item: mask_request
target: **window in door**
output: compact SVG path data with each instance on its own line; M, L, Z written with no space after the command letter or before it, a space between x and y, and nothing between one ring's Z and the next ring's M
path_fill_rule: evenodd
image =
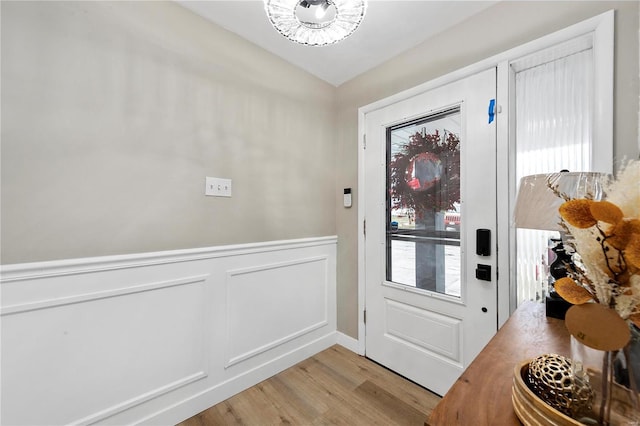
M386 252L386 280L418 289L431 291L460 298L460 228L462 221L460 207L460 108L455 107L422 118L387 128L387 151Z

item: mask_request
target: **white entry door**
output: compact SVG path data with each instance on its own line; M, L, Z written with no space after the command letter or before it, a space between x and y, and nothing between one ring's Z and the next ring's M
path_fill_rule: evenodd
M496 125L493 111L496 89L496 70L491 69L365 114L366 146L364 150L365 232L365 288L366 356L439 394L444 394L497 330L496 175Z

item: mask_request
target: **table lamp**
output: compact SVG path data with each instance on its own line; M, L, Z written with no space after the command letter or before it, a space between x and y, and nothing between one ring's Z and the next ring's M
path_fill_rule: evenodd
M514 227L552 231L560 231L561 239L552 239L556 244L551 249L555 254L555 259L549 266L549 272L552 278L549 293L545 300L547 316L563 319L566 311L571 305L559 296L553 289L553 282L558 279L567 275L572 263L571 255L566 252L563 243L563 229L561 225L561 218L557 208L566 200L556 194L552 188L569 199L580 198L590 198L596 200L600 200L604 198L603 188L609 179L611 175L595 172L573 172L564 171L557 173L532 175L521 178L514 213Z

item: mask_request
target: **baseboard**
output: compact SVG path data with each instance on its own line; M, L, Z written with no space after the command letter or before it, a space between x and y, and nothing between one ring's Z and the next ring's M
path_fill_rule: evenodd
M336 343L342 346L351 351L360 355L364 355L364 353L360 353L359 342L358 340L347 335L341 332L336 332Z
M137 424L157 425L162 424L177 424L231 397L256 384L261 382L334 345L336 338L335 333L329 333L323 337L282 355L265 363L230 380L214 386L140 420Z
M250 387L277 374L294 365L336 344L340 345L354 353L358 353L359 341L343 333L336 331L296 349L266 363L231 380L212 387L196 395L190 397L172 406L168 407L141 420L138 424L176 424L191 417L196 413L200 413L210 407L217 404Z

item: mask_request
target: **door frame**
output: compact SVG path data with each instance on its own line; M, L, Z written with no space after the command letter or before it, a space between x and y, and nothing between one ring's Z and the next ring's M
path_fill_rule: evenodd
M593 33L594 68L594 110L599 120L593 120L592 140L600 142L593 144L593 171L612 172L613 150L614 18L614 9L514 48L362 107L358 108L358 188L365 188L365 159L364 152L366 148L365 117L368 113L467 77L491 67L497 67L497 86L496 90L497 104L496 127L497 136L497 226L496 247L508 247L507 253L498 257L497 271L509 271L497 274L498 298L498 328L503 325L516 307L516 291L515 274L510 268L515 259L510 253L515 241L515 233L511 227L513 206L515 201L515 153L510 149L514 128L512 122L514 102L512 102L514 80L511 71L510 63L533 53L585 34ZM366 211L358 207L358 353L365 356L365 293L366 289L365 240L365 229ZM358 206L365 206L365 192L358 190Z

